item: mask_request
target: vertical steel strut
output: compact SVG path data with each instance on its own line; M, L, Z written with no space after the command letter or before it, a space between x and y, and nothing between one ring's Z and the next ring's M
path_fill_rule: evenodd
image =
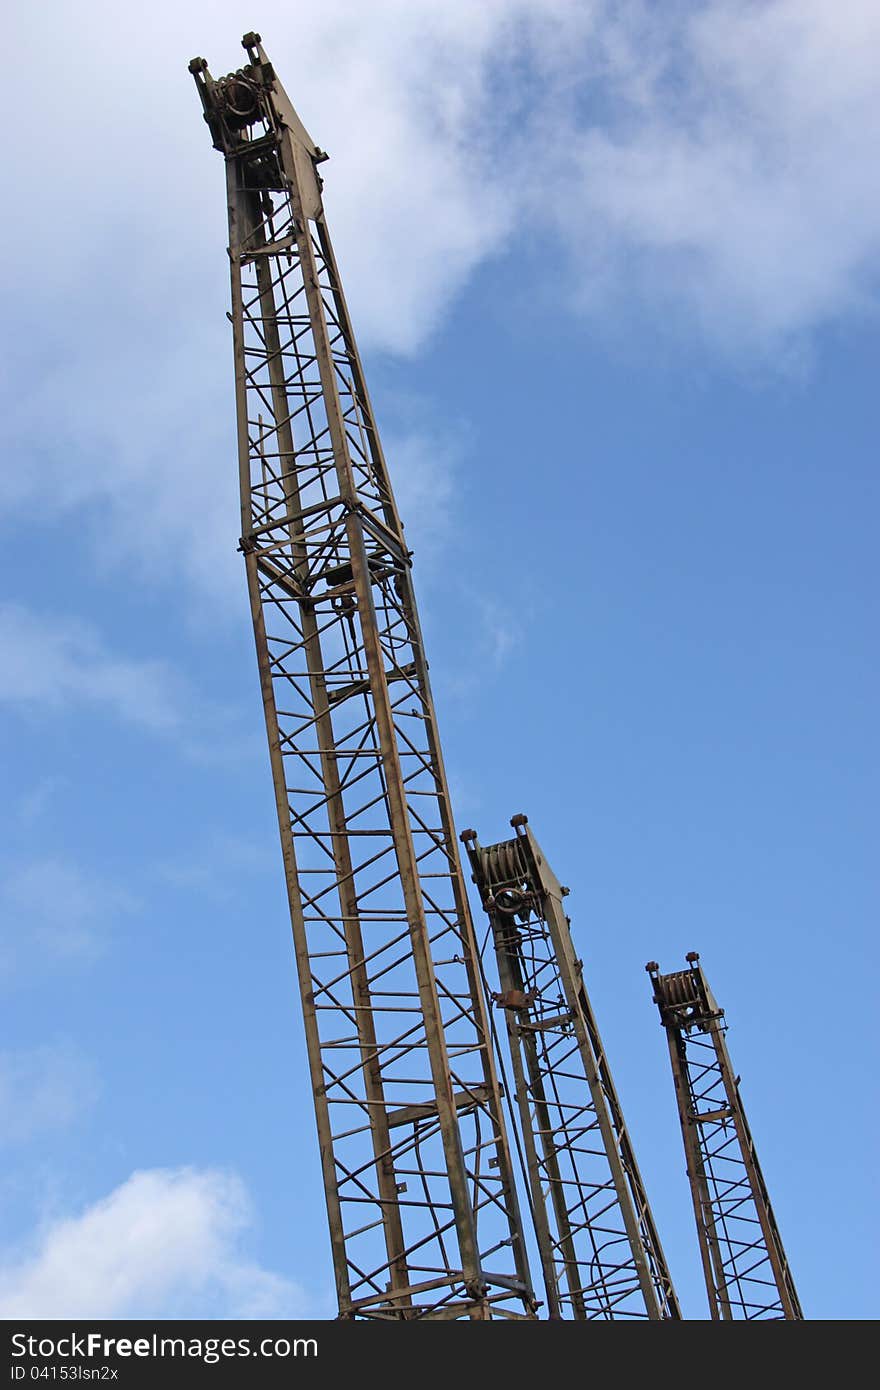
M578 1319L679 1319L679 1308L625 1123L562 905L564 895L523 815L512 817L516 838L482 848L473 830L462 832L480 896L491 923L501 988L494 1001L505 1012L535 1223L550 1316Z
M190 62L214 144L226 159L242 536L314 1097L340 1315L388 1319L533 1316L535 1312L474 935L455 836L404 539L324 218L317 166L325 157L302 127L255 34L247 34L247 65L215 81L202 58Z
M801 1319L803 1315L769 1199L726 1046L724 1011L718 1008L695 952L689 952L687 970L661 975L656 961L647 965L668 1042L705 1281L712 1320Z

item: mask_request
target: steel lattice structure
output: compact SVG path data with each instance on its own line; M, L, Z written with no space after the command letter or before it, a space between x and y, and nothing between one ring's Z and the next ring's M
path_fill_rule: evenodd
M517 833L513 839L482 848L473 830L463 832L476 884L490 920L501 986L495 1002L504 1009L528 1172L531 1200L550 1316L579 1319L680 1318L679 1307L632 1147L562 904L568 890L560 886L522 814L510 820Z
M242 535L315 1105L340 1316L383 1318L533 1316L535 1311L473 929L458 853L404 538L324 217L317 166L325 157L304 130L254 33L243 38L249 61L238 71L214 81L203 58L190 63L215 146L226 156Z
M725 1040L727 1026L708 985L696 952L689 952L687 970L661 975L656 961L647 965L668 1042L704 1274L712 1320L799 1319L803 1316L740 1097L739 1078L733 1072Z

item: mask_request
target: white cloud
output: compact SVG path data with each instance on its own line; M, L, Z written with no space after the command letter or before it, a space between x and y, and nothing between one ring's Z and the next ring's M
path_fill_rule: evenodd
M53 775L40 777L33 786L23 793L18 802L17 815L21 824L29 827L38 822L51 808L66 784L66 779Z
M455 644L456 661L444 663L438 670L434 685L439 703L443 706L448 699L461 706L470 706L477 691L498 682L501 673L520 653L529 624L533 617L531 606L523 601L516 606L507 599L499 600L471 589L470 584L459 580L456 585L459 619L456 627Z
M413 5L407 0L317 0L297 6L264 4L265 40L307 124L331 154L326 199L362 344L407 353L422 344L477 265L518 239L549 238L561 224L597 273L637 249L680 252L698 287L710 285L721 308L743 317L742 293L767 330L808 327L865 299L871 287L868 261L876 262L880 195L867 175L880 124L876 62L880 12L872 0L828 6L825 0L715 0L655 7L638 0L447 0ZM222 179L185 66L190 49L205 53L218 73L244 59L238 44L239 12L230 0L176 7L162 0L128 31L132 49L122 58L108 0L92 0L73 11L22 8L12 21L18 51L40 53L39 71L24 65L10 73L10 98L28 102L38 81L42 98L31 110L32 136L53 140L55 189L66 210L63 245L56 218L34 219L6 270L31 307L75 299L82 309L70 326L54 321L52 391L56 403L80 357L92 386L63 404L103 412L105 428L131 452L173 384L174 467L180 483L212 422L200 405L216 372L203 361L225 333ZM20 196L38 202L43 172L23 148L11 151ZM85 97L91 127L101 129L102 160L86 157L77 123L62 118ZM77 489L77 469L68 469L67 488Z
M185 1168L139 1171L79 1215L51 1223L34 1242L30 1253L6 1260L0 1274L0 1319L156 1318L284 1318L304 1315L305 1296L297 1286L253 1263L242 1250L242 1238L254 1219L246 1191L238 1177L220 1171Z
M163 662L116 657L108 650L94 628L77 618L39 615L19 604L0 603L0 702L38 711L69 709L73 705L98 705L123 720L161 733L180 726L185 687L181 679Z
M64 1045L48 1045L33 1049L8 1050L0 1053L0 1144L24 1143L42 1132L66 1128L94 1103L98 1092L98 1082L93 1066L76 1048Z
M113 652L92 625L73 616L39 614L17 603L0 603L0 703L32 716L80 713L109 714L120 722L175 740L177 746L190 760L207 765L233 765L252 754L255 736L241 732L236 710L205 697L167 662L121 655ZM36 801L21 808L25 819L44 810L55 783L42 786Z
M288 55L282 75L306 124L333 158L332 200L334 234L344 255L347 283L363 343L407 352L421 342L475 264L496 248L510 224L511 203L493 169L493 142L505 110L518 100L489 85L490 72L505 54L516 60L524 21L536 35L555 23L570 26L581 6L520 0L456 0L414 6L407 0L377 0L367 8L353 0L313 0L296 8L269 0L261 21L270 56ZM179 294L200 324L225 276L222 165L212 151L187 63L195 51L205 54L217 75L242 63L240 9L228 0L196 0L184 10L161 0L141 19L131 16L128 53L119 53L116 7L105 0L87 0L75 14L64 9L15 15L16 44L40 55L39 72L13 78L25 100L39 81L42 100L32 113L31 136L52 134L55 152L55 194L77 218L66 228L78 257L60 255L56 225L35 220L26 252L44 271L29 293L90 294L89 312L118 324L106 361L137 361L138 342L119 323L120 301L134 303L151 331L149 349L178 347ZM90 125L101 130L102 160L88 161L69 117L70 105L86 93ZM16 169L19 190L39 196L42 176L24 156ZM171 302L154 300L155 276L165 273ZM111 406L113 387L98 376L92 388ZM209 247L216 249L206 271L202 258ZM149 390L152 370L138 383Z
M33 102L31 73L18 97L31 112L31 138L53 149L53 197L65 207L65 235L60 239L57 218L34 219L8 279L23 322L20 380L15 372L6 415L10 457L25 460L0 479L0 493L10 507L48 518L76 510L104 566L134 561L139 575L174 582L182 575L216 620L246 607L238 540L235 455L222 163L211 149L186 61L196 50L207 53L218 73L241 61L239 13L231 3L153 6L138 32L136 18L127 27L132 56L119 54L115 6L92 2L72 12L20 12L16 18L20 51L40 54L40 101ZM397 0L366 7L330 0L308 7L268 6L264 28L273 52L291 54L288 82L320 141L333 152L334 174L328 185L334 231L361 345L408 353L424 341L474 266L502 242L510 211L491 173L488 151L489 93L484 74L506 20L507 4L496 0L476 9L457 0L431 14ZM84 161L82 141L68 117L87 90L90 129L101 131L101 159ZM31 160L23 157L11 177L24 203L45 196ZM35 420L52 420L53 449L34 458ZM51 322L51 354L43 349L45 323Z
M401 354L419 351L485 260L511 251L528 270L517 288L525 315L581 311L605 332L635 316L743 361L792 361L816 327L875 311L880 227L880 186L871 171L880 129L880 8L871 0L829 6L826 0L715 0L654 6L639 0L425 0L315 0L295 6L265 0L260 20L267 46L308 127L333 158L325 170L329 219L362 348ZM209 142L185 63L199 51L218 74L240 62L240 10L229 0L195 0L183 10L163 0L127 17L124 49L110 0L89 0L78 7L17 7L8 39L27 58L7 73L7 101L28 113L28 137L11 148L7 181L32 215L1 270L19 317L6 416L12 460L0 486L8 507L46 520L75 511L102 564L188 587L215 621L244 608L237 516L222 166ZM32 149L51 150L51 200L47 200L45 167ZM407 447L390 466L404 491ZM537 264L549 283L535 286Z
M234 835L216 832L205 837L199 842L189 844L176 855L156 864L154 872L159 882L219 901L228 899L230 878L240 882L243 877L273 874L277 867L277 851L274 843L267 844L243 837L241 833Z
M138 902L131 893L63 858L46 856L5 868L0 883L0 976L13 974L35 954L42 963L62 964L91 960L103 950L108 934L118 919L138 909Z
M556 201L555 218L569 241L583 308L600 314L615 292L675 314L678 326L735 355L789 352L810 330L853 312L875 313L880 244L880 189L868 173L880 133L880 80L875 59L880 43L880 8L866 1L830 7L821 0L777 0L760 4L715 0L659 13L635 4L624 5L605 33L606 86L616 114L575 129L555 164L569 191Z
M388 437L386 450L389 460L393 460L395 498L405 527L407 543L417 556L421 574L443 553L455 523L455 493L459 454L449 441L435 432L420 430Z
M479 603L479 611L482 627L482 641L484 658L496 669L504 664L510 654L522 640L523 631L521 618L494 600L481 599Z

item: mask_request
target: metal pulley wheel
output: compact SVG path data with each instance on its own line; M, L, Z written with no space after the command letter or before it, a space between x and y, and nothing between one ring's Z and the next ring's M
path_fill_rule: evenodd
M223 95L226 105L226 113L233 125L242 126L255 122L259 114L259 96L258 91L253 82L237 74L223 85Z
M522 910L524 902L524 895L518 890L511 888L505 888L499 890L494 896L494 905L496 910L506 915L511 915Z

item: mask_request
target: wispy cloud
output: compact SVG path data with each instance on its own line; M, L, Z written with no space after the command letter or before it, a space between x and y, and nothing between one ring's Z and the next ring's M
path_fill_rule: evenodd
M22 794L18 801L16 810L19 823L29 828L41 819L52 806L67 780L53 774L39 778L34 785Z
M0 703L30 716L108 714L121 723L172 740L191 761L212 765L230 765L251 754L255 739L238 728L238 714L198 692L187 679L168 662L115 652L93 625L71 615L38 613L20 604L0 603ZM37 815L49 793L45 784L22 809L24 817Z
M139 908L138 900L128 891L62 857L40 857L4 868L0 874L0 977L14 974L36 955L44 965L60 966L92 960L105 949L108 937L119 920Z
M185 683L166 663L113 655L95 629L78 618L38 614L19 604L0 604L0 702L37 711L69 709L73 706L100 706L123 721L163 733L180 727L186 694Z
M91 1062L76 1048L70 1045L55 1044L29 1049L0 1051L0 1145L24 1143L43 1132L66 1128L91 1107L97 1096L99 1088L96 1072Z
M448 437L444 438L436 431L412 430L405 433L387 436L386 451L398 507L404 522L408 544L418 557L421 573L432 566L448 545L450 534L456 523L456 483L461 454Z
M460 585L459 590L467 596L462 608L462 624L457 636L457 661L439 672L437 682L438 694L453 699L459 704L470 702L476 692L496 684L522 644L533 614L527 605L516 608L505 600L497 600L481 592L473 593L467 585Z
M217 833L198 844L189 845L175 857L166 859L155 866L155 876L159 882L209 898L219 900L228 898L230 880L246 880L275 871L278 865L278 852L275 843L260 843L238 836Z
M281 1318L306 1316L307 1300L301 1288L251 1261L243 1251L243 1238L254 1217L245 1187L235 1175L219 1171L184 1168L137 1171L108 1195L74 1217L54 1221L33 1240L31 1252L6 1259L0 1274L0 1317L48 1319L140 1317Z
M481 598L478 603L478 609L481 622L481 643L487 665L496 670L503 665L522 639L523 633L523 618L493 599Z

